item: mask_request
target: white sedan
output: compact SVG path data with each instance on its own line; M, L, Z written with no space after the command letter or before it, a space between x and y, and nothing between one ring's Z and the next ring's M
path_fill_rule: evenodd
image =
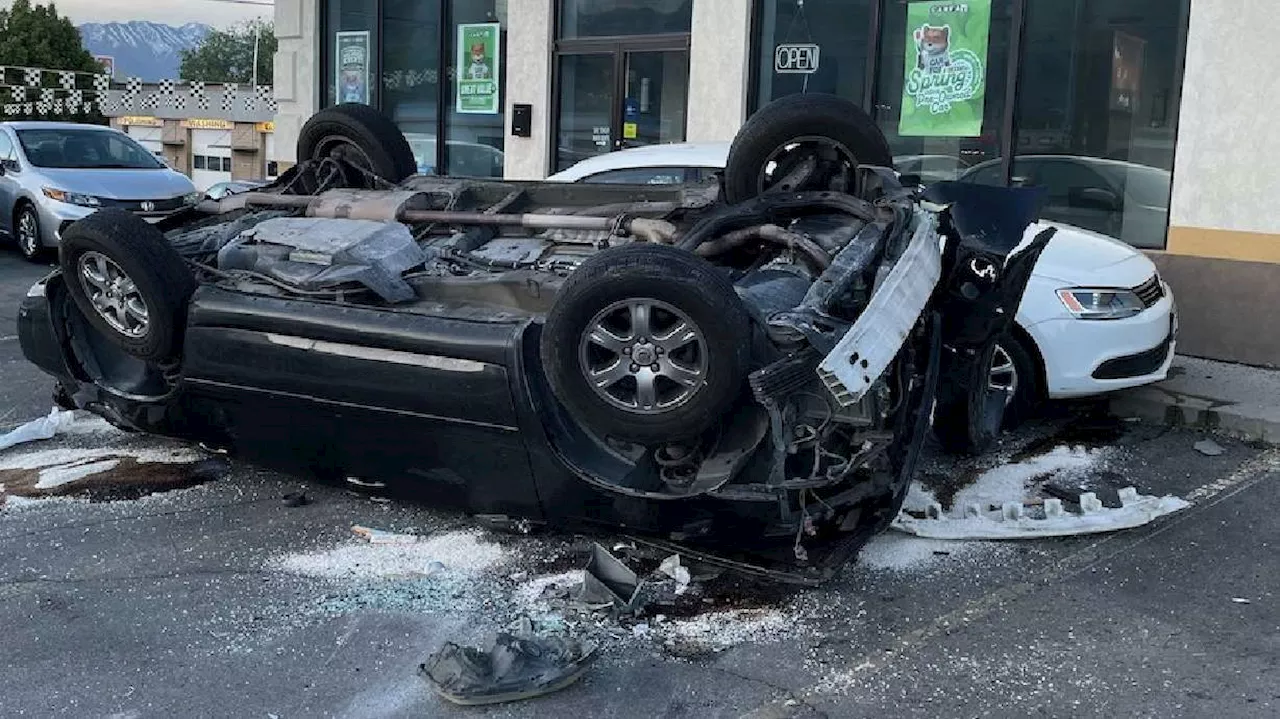
M1066 224L1040 221L1027 229L1027 241L1051 226L1058 230L1039 260L1022 301L1013 331L1002 339L991 368L992 389L1006 389L1012 399L1005 418L1015 422L1042 398L1068 398L1095 395L1164 380L1174 357L1177 327L1176 308L1171 289L1159 276L1153 263L1142 253L1113 238ZM724 168L730 143L688 143L646 146L590 158L549 178L554 181L627 184L673 184L706 180Z

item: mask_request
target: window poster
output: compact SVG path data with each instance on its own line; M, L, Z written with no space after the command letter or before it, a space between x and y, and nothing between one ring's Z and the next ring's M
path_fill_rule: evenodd
M457 48L456 109L458 113L471 114L496 114L500 112L499 84L501 68L500 47L500 23L481 23L477 24L462 24L458 25Z
M899 129L899 136L924 136L975 137L981 135L983 123L991 6L991 0L931 0L907 4L907 32L902 107Z
M1110 106L1112 110L1132 113L1136 111L1141 90L1146 44L1143 39L1116 30L1114 34L1111 92Z
M370 104L370 62L371 52L369 31L346 31L336 33L335 73L336 95L338 103L351 103Z

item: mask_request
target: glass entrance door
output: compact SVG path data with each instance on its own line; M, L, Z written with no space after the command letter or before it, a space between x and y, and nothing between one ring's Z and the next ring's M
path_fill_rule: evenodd
M615 59L612 53L561 55L559 59L559 94L557 112L557 134L555 150L555 172L563 170L584 159L610 151L617 136L614 131L614 109L618 102L615 72Z
M659 143L684 141L687 112L689 56L687 49L652 49L619 42L599 52L561 53L558 59L558 90L554 171L560 171L588 158L616 150Z
M625 77L619 140L615 144L615 149L684 141L687 112L689 61L687 51L630 52L625 54Z

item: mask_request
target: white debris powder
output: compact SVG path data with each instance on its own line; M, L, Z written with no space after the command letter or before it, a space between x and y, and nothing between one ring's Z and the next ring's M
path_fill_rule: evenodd
M979 555L986 556L1006 549L1001 545L987 542L934 540L916 537L895 531L888 531L879 535L862 548L857 558L858 565L877 571L909 572L926 570L943 563L959 560L969 560Z
M9 455L0 458L0 470L42 470L38 488L48 489L95 473L110 470L114 465L106 466L108 460L132 459L140 464L156 463L181 464L199 461L204 456L196 450L182 447L126 448L109 446L96 448L69 448L46 450ZM97 471L85 473L76 471L87 465L98 465Z
M999 466L985 472L971 485L959 491L953 499L952 506L961 512L966 505L971 504L999 506L1006 502L1022 502L1026 500L1028 487L1032 480L1048 476L1068 476L1091 469L1104 459L1103 452L1069 447L1059 447L1047 453L1020 462Z
M653 631L660 635L667 644L678 644L693 645L704 651L720 651L748 641L761 642L776 640L785 636L794 637L801 631L795 618L773 608L753 608L728 610L704 614L696 617L666 622L653 627Z
M549 587L554 586L568 588L576 587L583 582L584 570L571 570L563 573L538 577L525 582L516 588L513 594L514 601L521 607L532 607L538 604L543 595Z
M429 575L431 562L440 562L448 572L477 573L504 562L508 556L501 546L481 540L482 533L475 530L447 532L429 536L415 544L370 544L366 542L351 541L326 550L288 555L276 559L272 564L275 569L318 578L341 580L377 580Z

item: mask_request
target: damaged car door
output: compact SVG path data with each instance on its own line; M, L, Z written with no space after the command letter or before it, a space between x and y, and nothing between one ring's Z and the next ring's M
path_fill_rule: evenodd
M508 371L523 323L400 313L278 298L251 297L206 286L193 297L189 317L185 379L196 404L205 406L214 419L209 429L224 434L227 442L269 465L326 476L338 467L355 480L403 485L439 503L489 513L538 514Z

